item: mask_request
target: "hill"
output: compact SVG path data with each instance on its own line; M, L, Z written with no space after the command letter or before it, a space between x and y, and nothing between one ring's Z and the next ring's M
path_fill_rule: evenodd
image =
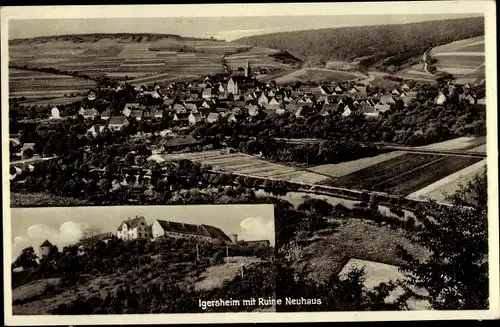
M237 43L285 50L310 64L323 66L329 61L346 61L364 68L374 67L392 72L412 66L420 61L423 53L430 48L463 39L484 35L484 18L479 17L475 18L453 19L418 23L386 25L350 27L275 33L241 38L235 41Z
M437 71L442 71L453 75L461 84L470 83L479 83L485 79L485 41L483 35L478 37L470 38L453 42L433 48L429 53L430 57L432 58L433 64Z

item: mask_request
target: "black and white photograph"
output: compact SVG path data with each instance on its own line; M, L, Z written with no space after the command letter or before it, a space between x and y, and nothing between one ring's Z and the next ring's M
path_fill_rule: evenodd
M394 2L375 3L217 4L144 6L20 7L2 8L2 131L3 150L4 221L5 287L5 315L11 324L74 324L69 318L102 323L119 322L144 323L146 313L150 323L197 322L322 321L499 318L498 166L495 7L494 1L458 1Z
M198 206L158 206L26 208L12 210L12 301L14 315L74 315L97 314L220 312L234 311L274 311L274 305L258 303L258 299L275 298L275 281L273 269L275 232L273 205L202 205ZM220 299L231 301L227 306L208 302ZM250 300L256 298L256 303L245 305L242 300Z

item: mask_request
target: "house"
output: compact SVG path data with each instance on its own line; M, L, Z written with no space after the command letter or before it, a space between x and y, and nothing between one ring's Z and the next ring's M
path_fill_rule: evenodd
M486 98L480 98L482 99L477 99L477 100L476 104L481 105L486 105Z
M40 246L40 253L41 257L44 257L49 255L51 250L52 250L53 246L48 240L45 240Z
M331 92L328 88L328 87L324 85L319 85L317 89L318 89L319 93L323 95L330 95L331 93Z
M209 100L206 100L202 102L201 107L202 108L204 108L208 109L212 107L213 102L211 100L209 103Z
M152 225L152 230L153 238L156 239L160 237L164 237L178 239L187 239L195 241L201 241L219 244L229 244L233 243L230 237L227 235L220 229L216 227L203 224L199 225L169 221L161 220L156 220Z
M103 112L101 115L101 119L106 120L108 120L111 116L111 110L108 109L104 111Z
M405 84L400 88L405 91L411 90L410 89L410 87L406 84Z
M231 113L228 118L228 121L231 122L236 122L242 120L244 118L242 114L240 113Z
M138 121L141 121L143 117L145 111L137 109L134 109L130 111L129 117L134 118Z
M378 117L379 114L376 108L373 107L366 103L365 103L363 104L362 104L357 107L357 111L358 111L367 117Z
M134 219L128 218L128 220L124 220L119 226L117 232L117 238L124 240L149 239L151 238L151 227L147 225L146 221L144 217L137 217L133 218Z
M51 111L51 115L49 119L58 119L62 118L60 116L60 112L58 108L57 107L53 107Z
M131 110L135 109L139 109L140 108L140 104L138 103L126 103L122 112L124 116L125 115L127 118L130 114Z
M435 102L435 103L439 105L443 105L446 101L447 99L445 95L441 92L438 93L440 94L436 97Z
M202 97L203 99L207 99L207 100L211 98L212 98L213 94L212 93L212 88L205 88L202 93Z
M257 102L258 102L259 105L263 106L267 106L269 104L269 100L263 92L258 98Z
M114 116L112 117L111 117L108 124L108 128L112 131L120 130L125 127L129 125L129 123L128 119L124 116Z
M185 102L184 105L185 109L189 112L193 113L197 113L198 112L198 108L196 104L191 102Z
M175 121L182 124L189 124L189 119L190 113L175 113L173 119L173 121Z
M202 121L202 117L200 113L190 113L188 117L188 121L190 125L194 125Z
M174 103L174 99L173 99L166 97L165 96L163 103L164 105L169 106L173 105Z
M91 133L93 137L95 137L99 134L103 132L106 128L106 125L98 124L100 125L93 125L88 131L87 129L87 133Z
M393 89L395 90L392 90L391 94L398 96L402 93L397 89Z
M154 118L161 119L163 118L164 110L160 109L156 109L155 111L154 109L153 116Z
M470 104L474 104L476 103L476 99L470 94L465 95L463 94L462 94L458 97L462 100L469 102Z
M208 123L213 123L218 121L220 117L221 116L217 113L211 112L213 113L209 113L206 119Z
M390 110L390 105L386 103L382 103L380 102L376 104L375 104L374 108L379 112L384 112Z
M182 104L174 104L173 106L173 110L178 114L187 113L187 111L186 107Z
M254 105L247 105L245 108L247 109L249 116L254 117L258 115L259 114L259 110L258 106Z
M273 97L268 103L269 106L278 106L281 104Z
M162 146L164 151L169 150L175 150L184 148L198 145L200 143L190 135L186 135L188 136L181 136L176 138L168 139L164 142L163 142Z
M406 97L402 98L399 100L403 101L404 106L407 107L414 101L414 98Z
M380 95L379 102L381 103L391 105L391 104L395 104L395 100L392 95L382 95L381 97Z
M347 106L347 104L344 108L344 112L343 110L342 116L346 117L350 116L353 111L350 106Z
M85 109L82 115L84 119L93 119L99 115L98 111L95 109Z
M236 81L232 78L230 78L227 84L227 92L230 94L239 94L239 91L238 82Z
M315 108L311 107L304 106L300 106L300 107L295 113L295 115L297 118L304 117L312 115L316 112Z

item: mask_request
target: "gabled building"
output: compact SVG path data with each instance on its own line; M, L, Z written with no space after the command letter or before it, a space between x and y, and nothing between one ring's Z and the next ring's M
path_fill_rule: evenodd
M128 119L124 116L114 116L112 117L111 117L108 124L108 129L109 127L110 131L115 131L120 130L125 127L129 125L129 123Z
M445 104L447 100L446 96L441 92L438 93L440 94L436 97L435 102L436 104L441 105Z
M95 109L85 109L82 115L84 119L95 119L99 114L99 112Z
M219 121L220 117L221 116L217 113L213 112L211 113L209 113L206 119L207 122L212 123Z
M40 246L40 253L41 257L44 257L49 255L53 247L53 245L47 240L45 240Z
M142 110L137 109L133 109L132 111L131 109L129 116L137 121L141 121L142 120L144 115L144 111Z
M230 237L225 234L222 230L216 227L204 224L198 225L176 222L160 220L156 220L152 225L152 230L153 238L156 239L160 237L164 237L178 239L190 239L188 240L207 242L217 244L229 244L233 243Z
M193 113L193 112L189 114L188 120L190 125L194 125L201 122L202 121L202 117L200 113Z
M117 236L119 239L126 240L147 239L148 241L152 236L151 231L151 227L147 223L144 217L137 217L132 219L124 220L119 226L117 232Z

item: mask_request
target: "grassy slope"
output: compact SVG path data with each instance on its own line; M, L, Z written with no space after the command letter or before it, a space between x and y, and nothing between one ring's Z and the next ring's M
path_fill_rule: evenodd
M384 227L380 227L373 223L357 219L342 220L340 226L331 234L324 237L313 243L306 246L302 247L302 259L298 261L294 264L294 269L306 273L309 278L318 282L324 281L333 275L338 274L349 259L354 258L389 264L399 266L404 264L397 253L397 245L402 245L417 257L421 259L425 258L428 254L425 249L411 243L404 235L402 231L398 231Z
M301 58L318 57L326 61L331 60L337 60L354 59L359 57L375 55L375 63L385 58L396 55L401 55L404 60L423 54L428 48L458 40L478 36L484 34L484 22L482 18L459 19L407 24L368 26L286 32L246 37L236 40L238 43L264 47L283 49L295 54Z

